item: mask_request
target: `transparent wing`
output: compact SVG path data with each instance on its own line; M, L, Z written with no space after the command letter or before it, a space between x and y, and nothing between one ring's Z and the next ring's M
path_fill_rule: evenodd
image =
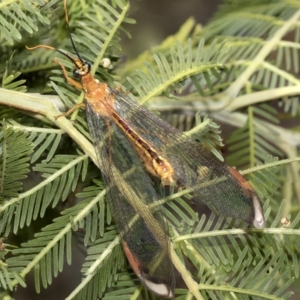
M182 133L149 111L139 105L126 95L120 93L114 89L110 89L110 93L112 93L117 101L113 109L145 140L157 150L157 152L170 162L174 170L175 181L179 186L193 189L193 199L196 203L203 202L211 208L226 216L241 219L259 228L264 226L264 217L263 212L259 198L246 180L235 170L217 159L213 154L198 143Z
M169 257L169 240L161 208L150 210L148 205L160 199L154 187L153 181L145 170L141 160L130 143L112 119L101 115L95 112L87 102L87 118L90 132L92 136L103 178L108 187L108 201L121 236L125 253L133 269L148 288L158 294L165 296L173 296L174 284L173 265Z

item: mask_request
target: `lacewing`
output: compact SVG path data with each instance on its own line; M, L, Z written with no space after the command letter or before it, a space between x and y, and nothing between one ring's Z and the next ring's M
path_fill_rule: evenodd
M163 211L160 205L150 205L155 202L159 204L160 195L156 186L158 181L163 186L178 186L192 189L193 201L204 203L225 216L241 219L259 228L264 227L265 221L262 207L259 198L251 186L239 172L218 160L213 154L197 142L182 133L146 109L139 105L127 95L93 78L90 72L91 65L82 59L76 49L70 35L71 40L76 56L71 55L55 48L45 45L41 45L28 49L45 48L56 50L73 62L75 68L74 73L80 77L81 84L68 76L65 67L56 61L61 67L67 81L76 87L85 91L86 113L89 128L96 152L103 179L108 187L108 201L121 236L124 251L133 270L148 289L157 294L166 298L172 298L174 294L175 283L174 268L169 255L169 237L166 227ZM65 1L66 20L68 25L66 6Z

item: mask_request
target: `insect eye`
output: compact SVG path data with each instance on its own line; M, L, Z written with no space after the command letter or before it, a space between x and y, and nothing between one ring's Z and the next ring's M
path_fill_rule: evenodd
M79 75L79 73L78 69L74 69L73 71L73 75L76 77L80 76Z
M89 72L91 68L91 64L89 62L85 62L85 65L88 70Z

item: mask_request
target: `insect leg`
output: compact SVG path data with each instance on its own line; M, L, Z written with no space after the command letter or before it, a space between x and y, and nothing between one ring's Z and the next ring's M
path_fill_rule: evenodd
M60 66L62 70L63 74L67 81L75 87L82 90L83 88L82 84L73 79L69 77L65 68L57 59L54 59L54 62ZM65 117L69 115L74 111L81 107L85 107L85 105L84 103L80 103L75 105L65 113L59 115L54 118L57 119L62 116L66 116Z

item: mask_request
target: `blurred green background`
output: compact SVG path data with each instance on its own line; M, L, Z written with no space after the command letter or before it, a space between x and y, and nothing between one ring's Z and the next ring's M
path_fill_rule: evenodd
M132 39L123 39L123 49L125 54L131 59L143 51L159 44L164 38L177 32L181 25L190 17L194 17L197 22L204 25L211 18L217 7L222 1L220 0L156 0L130 0L131 6L130 17L136 20L137 24L125 27L132 33Z

